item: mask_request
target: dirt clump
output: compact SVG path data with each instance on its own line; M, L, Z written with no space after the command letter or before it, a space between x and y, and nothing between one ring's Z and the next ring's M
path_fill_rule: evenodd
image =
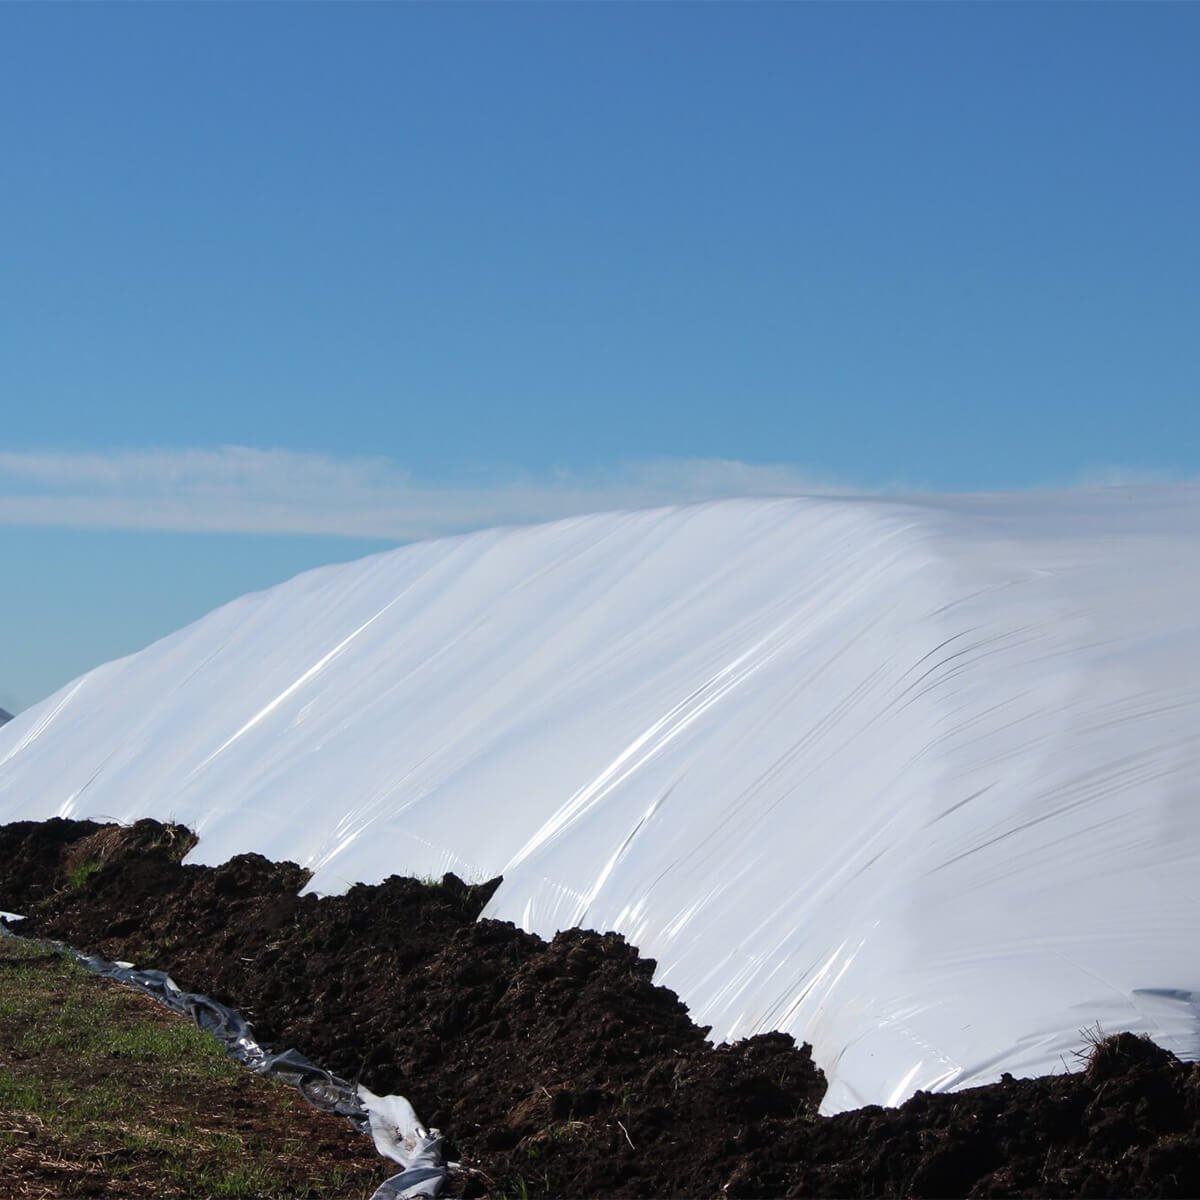
M499 881L470 886L450 875L434 885L396 877L334 897L298 896L308 874L298 866L243 854L216 868L179 865L173 842L150 836L107 856L73 887L61 883L74 843L97 836L98 826L50 821L40 834L23 825L0 827L0 861L14 863L25 845L35 848L42 871L21 868L0 887L0 906L29 915L28 929L104 955L169 970L179 983L242 1010L268 1045L294 1047L341 1075L408 1096L424 1119L446 1132L451 1153L478 1169L457 1184L465 1195L723 1196L1200 1195L1200 1072L1145 1040L1127 1034L1101 1041L1084 1070L941 1095L919 1094L897 1109L870 1107L828 1119L815 1114L826 1083L805 1047L778 1033L713 1047L673 992L652 983L654 966L618 935L569 930L547 942L506 923L477 919Z
M194 833L183 826L142 819L129 826L57 818L41 822L26 821L0 826L0 851L4 868L0 875L0 910L19 913L56 893L78 887L90 875L105 864L132 856L157 855L178 863L197 842Z
M0 910L22 914L25 910L53 893L63 883L65 856L83 839L104 827L92 821L78 821L54 818L43 822L25 821L0 826L0 862L4 863L0 876Z

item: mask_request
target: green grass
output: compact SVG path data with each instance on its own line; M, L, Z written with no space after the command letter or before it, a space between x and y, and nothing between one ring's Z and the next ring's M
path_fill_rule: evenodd
M290 1088L253 1076L227 1057L217 1042L132 989L93 977L74 963L37 945L0 937L0 1173L16 1195L137 1195L246 1198L367 1197L390 1171L368 1142L339 1119L315 1115Z
M102 864L97 861L86 861L79 864L68 873L66 877L67 887L72 890L78 890L85 884L87 879L101 869Z
M39 966L17 966L0 975L0 1020L13 1026L10 1036L13 1049L22 1055L51 1050L85 1058L126 1059L155 1064L186 1064L185 1077L197 1081L235 1079L241 1068L227 1057L216 1040L182 1021L165 1024L122 1021L129 999L114 987L101 990L79 986L91 977L83 968L63 957L56 966L64 983L75 982L48 1012L40 985L45 980L44 955Z

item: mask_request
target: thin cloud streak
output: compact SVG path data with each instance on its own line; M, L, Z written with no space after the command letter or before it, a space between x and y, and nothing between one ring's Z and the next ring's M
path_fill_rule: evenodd
M490 526L538 522L608 510L644 508L732 497L890 495L929 491L896 485L872 489L854 488L792 466L709 459L641 461L584 477L560 471L544 477L525 476L476 486L417 483L410 473L386 458L362 456L344 458L286 450L227 447L105 452L0 452L0 525L213 533L315 534L403 541L452 534ZM1053 490L1187 482L1175 471L1106 466L1078 474L1074 479L1049 485Z
M492 525L537 522L605 510L639 508L737 496L854 495L858 491L788 466L762 466L722 460L660 460L628 464L603 475L585 477L558 472L549 478L527 477L476 487L418 484L398 465L379 457L340 458L285 450L233 446L209 449L91 452L0 452L0 524L11 525L190 532L319 534L402 540L438 536Z

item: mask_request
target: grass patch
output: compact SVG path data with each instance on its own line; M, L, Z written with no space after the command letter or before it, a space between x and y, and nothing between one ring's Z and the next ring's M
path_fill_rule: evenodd
M266 1198L367 1197L389 1173L388 1164L343 1120L314 1112L287 1086L253 1075L228 1058L214 1040L137 991L94 977L65 958L30 944L0 937L0 1159L8 1194Z
M68 872L66 878L67 887L72 890L77 890L83 887L89 877L101 869L102 864L94 860L90 860L79 863Z

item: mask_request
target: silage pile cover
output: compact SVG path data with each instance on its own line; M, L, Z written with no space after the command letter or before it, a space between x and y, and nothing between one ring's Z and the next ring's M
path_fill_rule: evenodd
M0 730L0 821L52 816L177 819L202 837L191 861L216 863L249 849L313 869L312 890L330 893L397 873L506 879L486 912L546 935L573 924L620 931L659 962L658 980L676 990L717 1039L780 1028L811 1042L832 1083L825 1111L1064 1067L1085 1028L1145 1030L1177 1054L1200 1055L1200 954L1200 487L923 500L752 500L597 516L433 541L310 573L228 605L138 654L94 670Z

